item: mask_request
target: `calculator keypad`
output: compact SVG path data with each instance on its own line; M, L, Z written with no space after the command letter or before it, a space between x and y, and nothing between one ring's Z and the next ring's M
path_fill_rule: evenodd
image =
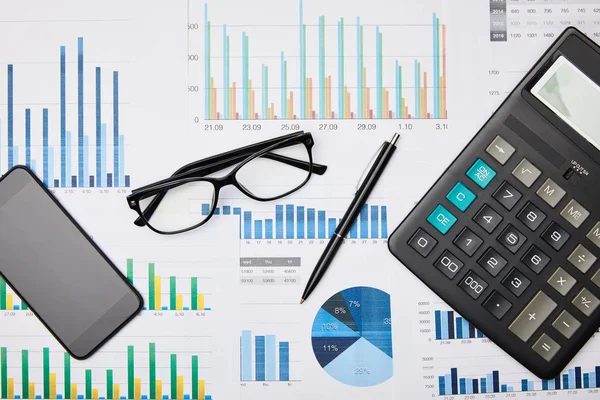
M597 260L596 256L588 250L583 245L579 244L568 257L568 261L577 268L583 273L586 273L593 265Z
M532 231L536 231L546 218L546 214L545 214L537 207L531 202L528 202L524 208L517 214L517 218L526 226Z
M498 134L487 146L484 157L473 159L463 171L463 177L447 186L439 203L434 203L427 219L433 235L426 232L424 225L413 234L408 244L425 258L435 253L429 265L442 274L450 285L457 286L494 319L542 359L551 362L582 328L586 320L600 308L600 295L592 293L600 287L600 221L590 222L592 214L581 201L566 190L570 187L565 181L554 180L546 175L551 168L522 153ZM442 249L433 249L440 244L434 237L444 237Z
M485 151L489 154L495 159L502 165L506 163L514 153L516 149L500 136L496 136L496 137L490 144Z
M553 208L556 206L565 195L566 191L553 181L552 179L548 178L544 183L538 190L536 194L549 205Z
M469 256L473 256L473 255L483 243L483 240L474 233L474 232L467 228L464 228L459 234L455 240L454 239L454 244L465 253Z
M600 248L600 221L595 224L595 225L589 232L587 236L588 239L598 247Z
M547 283L563 296L566 296L567 294L576 283L576 280L568 273L562 268L560 266L556 270L548 280Z
M495 291L483 302L483 307L498 319L502 319L510 309L513 306L510 302L497 292Z
M524 342L528 340L549 316L557 306L555 302L543 292L539 291L535 296L525 307L513 322L510 324L509 329L512 332Z
M552 222L548 228L544 232L541 236L543 240L551 246L557 251L561 250L561 249L566 243L570 237L570 235L568 232L555 222Z
M501 185L496 191L493 196L503 207L510 211L515 206L522 196L520 192L507 182L505 180Z
M587 288L583 288L578 294L572 301L572 305L573 304L584 314L589 317L595 310L600 304L600 300L593 295Z
M502 222L503 218L500 214L496 212L493 208L486 204L478 212L473 219L477 224L489 233L492 233L498 226Z
M498 237L498 241L506 248L514 254L520 249L527 240L527 237L518 230L510 223L502 232Z
M513 177L514 176L523 184L528 188L532 186L542 173L539 169L528 160L525 157L515 168L512 172Z

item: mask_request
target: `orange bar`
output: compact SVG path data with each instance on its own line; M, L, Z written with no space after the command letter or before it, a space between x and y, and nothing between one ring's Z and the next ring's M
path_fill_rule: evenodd
M252 119L256 119L255 116L255 92L256 91L252 90L251 95L251 113L250 118Z
M293 98L294 100L293 93L294 92L290 92L290 95L288 107L288 119L292 119L293 115L293 107L294 103Z
M344 118L350 119L350 103L351 97L347 87L345 87L344 94L345 98L345 102L344 106L345 106L344 114Z
M386 90L384 90L384 116L387 118L389 118L388 113L389 115L389 106L388 108L389 102L389 92L386 88Z
M232 85L232 101L230 107L231 105L231 112L232 114L231 119L233 119L237 118L237 114L236 107L237 103L236 96L237 89L236 88L236 82L233 82Z
M446 27L443 23L442 28L442 77L443 81L442 92L442 109L443 117L447 119L446 98Z

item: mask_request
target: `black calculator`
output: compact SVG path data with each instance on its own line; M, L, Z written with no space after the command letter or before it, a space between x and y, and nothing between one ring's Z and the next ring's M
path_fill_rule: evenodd
M449 305L505 351L541 379L552 379L558 374L600 327L600 47L577 29L568 27L554 42L389 238L389 251Z

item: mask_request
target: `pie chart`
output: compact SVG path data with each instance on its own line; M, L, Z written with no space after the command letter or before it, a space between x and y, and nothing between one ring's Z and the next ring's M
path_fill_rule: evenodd
M337 293L327 300L318 311L313 323L312 332L312 345L315 356L320 365L331 377L347 385L362 387L377 385L393 377L392 336L391 321L390 294L375 288L362 286L349 288Z

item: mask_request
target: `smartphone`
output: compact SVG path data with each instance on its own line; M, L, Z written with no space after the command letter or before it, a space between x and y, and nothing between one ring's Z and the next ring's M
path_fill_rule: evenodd
M77 359L85 359L89 357L114 335L142 309L143 303L142 297L117 268L29 168L17 166L9 170L0 180L0 274L71 356Z

